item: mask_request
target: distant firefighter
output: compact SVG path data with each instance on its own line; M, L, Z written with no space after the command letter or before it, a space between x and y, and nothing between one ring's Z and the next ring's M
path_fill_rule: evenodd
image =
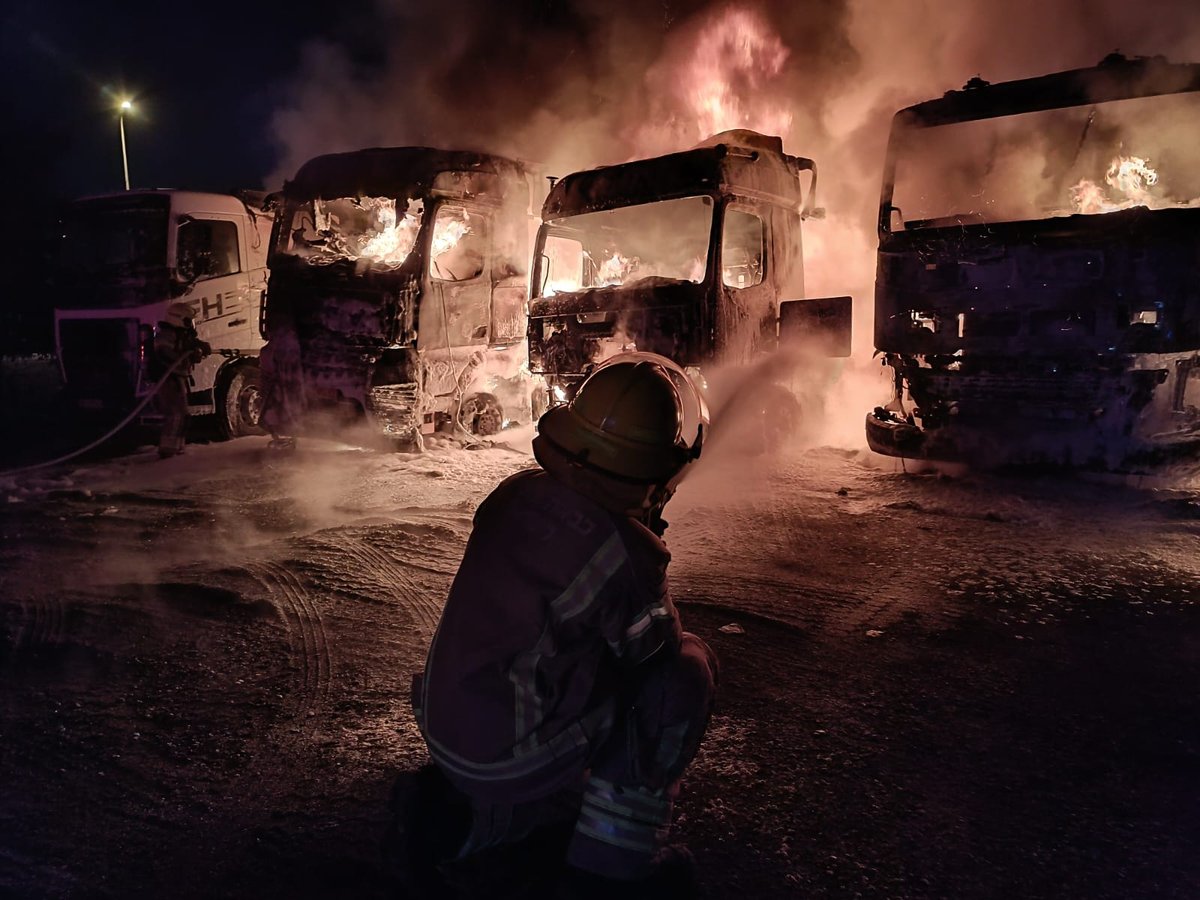
M188 393L194 364L211 353L210 345L198 337L193 321L191 307L186 302L176 302L169 305L156 330L153 345L157 379L170 370L171 374L159 389L156 403L163 416L158 451L159 458L167 458L183 452L188 414ZM179 366L171 369L180 359Z
M306 407L305 386L300 343L296 330L290 319L282 319L272 326L269 339L260 352L260 362L263 390L263 403L262 424L266 426L272 437L270 444L271 449L289 449L295 445L295 436Z
M681 777L700 746L714 701L718 667L714 654L698 637L684 632L668 589L662 511L690 462L698 455L708 417L703 402L680 367L662 357L641 353L616 356L589 375L570 403L543 415L533 447L540 467L512 475L483 500L422 674L414 680L413 707L434 763L471 810L441 869L446 873L479 871L483 860L518 857L534 877L557 879L560 897L687 897L694 877L691 855L666 840ZM504 876L492 873L483 896L504 897Z

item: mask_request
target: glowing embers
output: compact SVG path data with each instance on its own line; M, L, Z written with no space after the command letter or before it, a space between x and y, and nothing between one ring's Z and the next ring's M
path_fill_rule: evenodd
M1082 179L1071 188L1071 198L1077 212L1085 214L1104 213L1137 206L1155 206L1149 190L1158 182L1158 173L1144 158L1117 156L1110 165L1104 179L1107 185L1123 195L1123 199L1113 200L1099 184L1087 179Z

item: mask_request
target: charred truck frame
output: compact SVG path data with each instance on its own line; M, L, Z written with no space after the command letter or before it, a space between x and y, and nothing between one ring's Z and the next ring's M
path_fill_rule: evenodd
M821 333L829 355L850 355L850 297L804 301L801 223L813 213L817 169L812 160L783 154L781 139L747 131L722 132L700 146L684 152L571 174L554 183L545 202L535 247L529 321L530 368L545 377L554 403L566 400L594 364L625 349L655 352L675 360L703 385L703 366L744 363L779 345L781 316L784 333ZM806 198L800 179L804 172L811 173Z
M505 158L469 152L410 147L371 149L318 157L306 163L282 190L270 259L270 278L263 328L270 363L266 381L269 424L278 411L292 424L310 407L334 407L371 418L397 445L421 444L421 435L453 422L474 434L495 434L509 419L529 418L530 391L524 343L531 224L529 182L523 165Z
M153 389L152 365L154 332L170 303L182 301L190 305L198 335L215 351L195 366L187 399L191 415L214 415L225 438L257 432L261 409L258 358L263 343L259 334L261 299L267 282L266 262L272 217L258 191L232 195L173 190L139 190L79 200L68 205L62 215L60 249L55 271L55 325L57 354L68 394L81 411L113 416L126 412Z
M887 155L878 221L879 243L875 307L875 345L894 374L893 400L866 417L867 438L873 450L895 456L971 461L980 464L1045 463L1132 470L1183 449L1193 452L1200 433L1200 158L1195 148L1200 116L1200 65L1171 64L1160 58L1127 59L1114 54L1095 67L995 85L975 79L958 92L902 110L895 116Z

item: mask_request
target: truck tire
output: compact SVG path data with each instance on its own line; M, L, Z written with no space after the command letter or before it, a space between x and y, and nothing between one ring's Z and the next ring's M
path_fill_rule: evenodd
M478 436L490 436L500 432L504 424L504 415L498 399L490 393L478 393L467 396L462 402L459 412L459 423L469 433Z
M219 430L225 440L241 436L264 433L261 423L263 400L260 371L257 363L247 363L239 366L222 380L217 399L217 413Z
M774 453L786 445L799 428L803 418L803 411L800 402L790 390L780 384L771 384L763 387L756 396L751 427L756 433L750 443L752 451L758 453Z

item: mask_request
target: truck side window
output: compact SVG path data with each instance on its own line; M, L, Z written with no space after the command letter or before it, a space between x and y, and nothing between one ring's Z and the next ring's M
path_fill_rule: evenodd
M179 226L177 242L177 266L180 276L187 281L197 281L236 273L240 271L237 226L233 222L217 220L197 220L187 222Z
M762 219L752 213L731 208L726 210L722 238L722 279L725 286L743 288L760 284L763 278L764 242L765 231Z
M543 280L539 295L547 296L560 292L574 292L584 287L584 254L582 242L572 238L552 234L546 236L544 244L541 275Z
M454 206L440 206L435 219L431 247L429 275L435 279L454 282L470 281L480 277L486 270L488 243L488 220L484 215Z

